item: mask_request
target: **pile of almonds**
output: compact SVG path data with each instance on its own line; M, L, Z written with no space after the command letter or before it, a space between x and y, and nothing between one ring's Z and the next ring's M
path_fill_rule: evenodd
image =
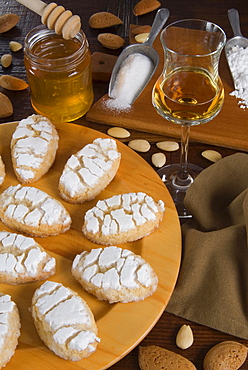
M8 13L0 16L0 33L4 33L8 31L16 25L20 19L19 16L13 13ZM8 68L11 65L12 61L12 55L10 54L5 54L1 56L1 63L4 68ZM19 51L22 47L20 43L13 41L12 40L9 44L10 50L13 52Z
M20 78L9 75L0 75L0 86L4 89L15 91L26 89L28 86L26 82ZM0 34L8 31L16 25L20 19L18 15L12 13L8 13L0 16ZM0 92L0 118L10 117L13 113L13 106L9 98L4 94ZM12 54L3 54L1 57L1 64L3 68L7 68L11 65L12 61ZM15 41L9 41L9 47L12 52L16 52L22 49L22 45Z
M12 61L12 55L10 54L3 54L1 57L1 63L4 68L8 68L11 65ZM22 49L22 45L18 42L14 41L10 41L9 45L10 49L12 52L16 52Z
M91 28L102 29L120 25L124 24L120 18L113 14L109 12L97 12L92 15L89 20L89 24ZM97 38L100 43L105 47L111 49L119 49L124 45L125 41L123 38L113 33L100 33ZM134 15L137 16L145 14L154 10L160 7L161 3L156 0L141 0L134 6L133 11ZM148 35L151 27L146 25L146 31L143 30L137 33L136 34L136 42L144 42ZM139 35L142 34L142 36Z
M100 29L108 28L113 26L117 26L118 25L123 24L123 22L120 18L109 12L97 12L92 15L89 20L89 24L91 28ZM100 43L105 47L111 49L117 49L123 46L125 42L125 40L121 37L115 34L111 33L100 33L97 38Z
M18 91L26 89L28 85L25 81L17 77L16 77L9 75L1 75L0 78L0 87L1 87L7 90ZM9 98L4 94L0 92L0 118L10 117L13 113L13 106Z
M248 352L248 347L236 341L225 341L217 344L211 348L205 355L203 363L203 370L238 370L246 360ZM140 369L143 370L164 370L162 369L171 370L196 370L195 365L185 357L161 347L153 345L139 348L138 358ZM182 325L177 334L176 339L176 345L180 348L184 350L188 348L192 345L194 340L192 331L190 325Z
M146 140L142 139L136 139L128 141L128 146L132 149L139 152L147 152L149 151L151 147L150 143ZM112 127L106 132L111 136L120 139L128 138L130 136L130 132L124 128L118 127ZM156 145L160 150L167 151L175 151L179 149L179 145L177 142L173 141L164 141L160 142L157 142ZM164 153L160 152L159 153L155 153L153 154L151 159L154 166L159 168L163 166L166 162L166 157Z
M204 370L238 370L246 360L248 349L245 345L235 341L224 341L216 345L209 350L204 358L203 367ZM140 369L143 370L164 370L162 369L171 370L196 370L195 365L185 357L161 347L153 345L139 348L138 358Z
M135 139L128 142L128 146L132 149L138 152L142 152L144 153L149 151L151 147L150 143L146 140L142 139ZM180 148L178 142L169 140L164 140L166 141L161 141L156 143L157 148L163 151L170 152L176 151ZM118 139L124 139L130 137L130 132L124 128L120 127L112 127L108 129L107 134ZM157 152L152 155L151 159L152 163L155 167L160 168L164 166L166 162L166 155L162 152ZM214 163L221 159L222 157L220 153L214 150L205 150L200 154L205 158Z

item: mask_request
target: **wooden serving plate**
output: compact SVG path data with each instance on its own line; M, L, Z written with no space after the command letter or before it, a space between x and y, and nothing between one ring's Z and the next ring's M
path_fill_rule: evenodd
M21 318L21 334L16 352L7 365L6 369L18 370L37 369L78 369L93 370L106 369L122 358L138 344L148 333L153 327L163 312L173 291L178 274L181 256L181 236L179 220L172 200L166 188L154 170L139 155L123 144L118 141L118 148L122 155L121 163L118 173L111 183L95 200L77 205L69 204L61 199L58 192L58 181L65 163L71 155L98 137L108 137L101 133L79 125L63 123L56 124L60 139L59 147L55 161L49 172L31 186L39 188L60 201L67 209L73 220L71 229L64 234L43 238L34 238L57 260L57 273L48 280L59 282L72 289L82 296L86 301L94 314L99 331L98 336L102 339L96 352L86 359L75 362L67 361L57 356L44 345L37 333L29 309L34 291L44 282L15 286L0 284L0 292L9 293L18 306ZM164 218L157 230L150 235L136 242L120 245L140 255L155 269L159 279L159 285L157 291L150 297L141 302L124 304L111 304L98 300L93 296L84 291L79 283L71 276L71 265L75 255L85 250L101 247L87 240L81 231L85 211L94 206L97 200L107 198L119 193L132 192L142 191L152 196L156 200L161 199L165 202L166 210ZM0 191L18 183L13 171L9 149L11 137L17 123L0 124L0 152L6 167L6 177ZM9 230L0 220L0 230Z

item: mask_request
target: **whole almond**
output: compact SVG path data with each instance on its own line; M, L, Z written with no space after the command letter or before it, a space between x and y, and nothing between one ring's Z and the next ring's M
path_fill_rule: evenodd
M138 16L141 15L148 13L160 7L161 5L161 3L159 1L155 0L140 0L134 7L133 11L134 15Z
M132 28L132 32L135 36L136 35L143 33L150 33L151 27L150 25L142 25L144 26L139 26L134 28L133 30Z
M89 24L91 28L95 28L98 29L110 27L121 24L123 24L122 20L120 18L113 14L109 12L96 12L98 13L94 13L89 19Z
M1 59L1 63L4 68L8 68L11 65L12 61L12 55L10 54L6 54L2 55Z
M188 325L182 325L182 326L179 330L176 337L176 344L179 348L184 349L186 349L190 347L193 343L194 339L193 337L193 333L191 327Z
M11 13L7 13L0 16L0 33L3 33L8 31L15 26L18 22L20 18L18 15Z
M143 347L139 346L139 350L138 357L139 365L141 370L164 370L162 369L171 370L197 370L193 363L184 357L176 353L155 345Z
M129 141L128 146L132 149L139 152L148 152L150 149L150 144L147 140L141 139L137 139Z
M18 42L14 41L10 41L9 44L10 48L12 52L16 52L22 49L22 44Z
M11 102L8 97L4 94L0 92L0 118L8 117L12 115L13 113L13 106Z
M240 368L247 358L247 354L248 348L244 345L238 342L234 341L225 341L219 343L210 349L207 353L204 359L203 366L203 370L236 370Z
M109 49L114 49L112 50L118 49L124 45L125 41L123 38L115 34L109 33L102 33L97 36L98 41L105 47Z
M26 89L28 86L28 84L23 80L19 78L9 75L4 75L0 76L0 86L6 89L11 90L16 90L14 91L22 90Z

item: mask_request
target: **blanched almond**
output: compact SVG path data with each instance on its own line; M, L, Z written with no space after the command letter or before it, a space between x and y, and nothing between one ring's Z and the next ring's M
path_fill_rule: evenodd
M221 154L218 152L214 150L206 150L201 153L203 157L211 161L212 162L216 162L222 158Z
M132 149L136 151L142 152L146 152L150 150L150 144L147 140L139 139L134 139L136 140L131 140L128 144L128 146Z
M125 42L125 40L121 37L115 34L107 33L102 33L97 36L98 41L105 47L111 49L117 49L123 46Z
M10 48L12 52L16 52L22 49L22 44L18 42L14 41L10 41L9 44Z
M179 149L179 144L177 142L173 141L160 141L162 142L157 142L156 145L159 149L166 151L175 151Z
M28 86L28 84L23 80L19 78L9 75L4 75L0 76L0 86L6 89L11 90L23 90L27 88Z
M188 325L183 325L179 330L177 334L176 340L176 344L178 347L182 349L186 349L190 347L193 343L194 339L193 337L193 333L191 327Z
M139 16L137 15L142 15L152 11L160 7L161 5L162 4L158 1L156 0L140 0L134 7L133 11L134 15Z
M166 157L164 153L154 153L152 156L152 162L154 166L159 168L163 166L166 162Z
M0 33L3 33L8 31L15 26L18 22L20 18L18 15L11 13L7 13L0 16Z
M8 97L4 94L0 92L0 118L3 118L11 116L13 113L13 106L11 102Z
M118 127L112 127L110 128L109 128L107 132L108 134L109 135L116 138L128 138L130 136L130 132L124 128Z
M147 38L149 35L149 33L142 33L135 36L135 38L136 42L141 43L145 42Z
M90 17L89 22L90 27L98 29L110 27L121 24L123 24L122 20L120 18L113 14L109 12L98 12L96 13L95 13Z
M1 59L1 63L4 68L8 68L11 65L12 61L12 55L10 54L6 54L2 55Z

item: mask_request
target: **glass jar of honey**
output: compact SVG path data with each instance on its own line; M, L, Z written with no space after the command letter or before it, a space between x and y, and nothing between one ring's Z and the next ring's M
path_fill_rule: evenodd
M73 121L84 115L89 109L93 101L93 93L91 67L91 56L87 40L84 33L81 31L72 39L66 40L45 26L40 25L29 32L25 38L24 45L24 61L29 85L31 93L31 103L36 112L54 121L68 122Z

